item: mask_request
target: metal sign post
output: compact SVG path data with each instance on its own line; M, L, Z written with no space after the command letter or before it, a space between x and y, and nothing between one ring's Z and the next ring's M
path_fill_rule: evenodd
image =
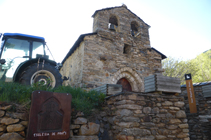
M195 96L193 88L192 79L191 74L185 74L186 85L188 97L189 105L190 113L197 113L197 109L196 105Z

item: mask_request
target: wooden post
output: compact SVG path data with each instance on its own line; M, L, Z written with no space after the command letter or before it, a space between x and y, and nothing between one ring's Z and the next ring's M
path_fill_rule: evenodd
M197 113L196 103L195 98L195 94L194 93L192 81L191 74L185 74L186 85L188 97L189 105L190 113Z

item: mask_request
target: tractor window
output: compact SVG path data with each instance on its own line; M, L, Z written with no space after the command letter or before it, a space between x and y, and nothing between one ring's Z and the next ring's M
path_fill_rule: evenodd
M29 46L30 46L28 41L24 40L10 38L6 40L5 45L3 49L3 50L2 54L1 59L5 59L6 61L6 63L2 65L2 69L5 71L4 75L8 78L14 77L13 76L13 75L16 69L19 65L21 63L24 61L29 59L30 58L24 56L29 56Z
M32 58L36 58L36 56L37 54L44 55L44 47L42 42L35 42L34 40L33 44L32 57Z

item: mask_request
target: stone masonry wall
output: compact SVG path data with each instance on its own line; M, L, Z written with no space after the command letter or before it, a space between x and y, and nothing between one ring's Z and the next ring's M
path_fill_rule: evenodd
M185 101L185 107L189 126L190 134L190 139L193 140L210 140L211 138L211 102L211 98L207 98L203 97L202 88L201 86L196 86L195 85L194 90L196 101L197 109L197 113L190 113L189 108L187 92L186 88L181 88L182 92L183 97L184 95Z
M81 85L82 75L83 67L84 49L84 45L82 42L80 45L70 57L64 62L63 66L60 70L61 75L64 76L69 77L69 79L63 82L63 85L70 85L74 87L75 86L79 86Z
M99 32L99 34L104 35L109 32L114 32L108 30L109 19L111 16L115 16L117 19L118 25L116 29L116 34L118 34L120 33L123 38L126 39L126 42L131 42L132 44L133 38L135 41L139 41L146 47L150 47L149 34L148 30L150 26L145 23L145 22L130 11L127 7L123 6L120 7L112 8L108 10L106 10L98 11L93 18L94 18L93 27L93 32ZM136 37L132 37L131 34L131 22L134 22L134 20L137 24L138 33L139 33Z
M184 112L185 107L184 98L180 96L170 95L161 95L157 93L144 93L125 92L108 97L102 110L95 112L89 117L85 117L82 112L72 112L70 130L70 136L69 140L189 140L189 131L185 111ZM7 140L12 138L16 140L24 140L26 136L28 121L28 113L18 113L12 111L12 105L6 104L0 104L0 140Z
M10 104L0 103L0 140L25 140L27 134L27 130L29 119L29 114L27 113L17 113L16 111L12 110L14 106ZM78 113L73 113L71 120L70 131L70 136L69 140L99 140L97 134L99 133L100 125L92 122L90 122L85 118L83 113L81 112L76 112Z
M28 117L29 117L27 113L19 113L12 111L14 105L7 104L3 103L0 103L0 140L8 140L12 139L15 140L24 140L24 139L26 135L27 128L28 122Z
M112 33L108 34L107 38L102 37L98 35L86 36L84 40L84 53L83 74L82 81L84 85L88 88L93 88L97 86L100 86L104 84L115 84L121 78L125 77L129 80L130 84L135 82L135 86L132 85L134 91L139 92L144 90L143 83L144 77L148 76L159 70L157 69L161 70L161 56L154 51L147 48L140 44L136 44L136 47L131 47L130 53L126 54L123 53L124 44L126 40L120 36L111 37ZM120 69L125 69L124 72ZM130 77L132 78L130 81ZM126 69L129 68L130 70Z
M104 109L104 112L99 113L97 122L100 122L100 135L99 133L100 140L189 140L189 131L185 112L184 101L183 97L179 96L171 95L161 95L153 93L153 94L147 93L149 94L139 93L123 93L118 95L111 97L107 100L107 105Z

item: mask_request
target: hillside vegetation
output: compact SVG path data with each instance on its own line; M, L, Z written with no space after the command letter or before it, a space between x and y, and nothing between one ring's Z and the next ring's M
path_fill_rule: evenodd
M3 102L15 103L20 104L24 104L28 105L28 109L29 108L31 101L31 95L33 91L38 90L48 91L52 92L63 93L70 93L72 96L72 108L77 111L81 111L88 115L92 112L90 111L95 108L100 108L100 106L104 101L105 95L101 93L97 93L96 91L87 91L80 88L75 88L68 86L61 86L57 88L52 89L47 87L48 86L44 86L37 84L36 83L33 87L29 86L21 85L17 83L10 83L0 82L0 101Z
M180 78L181 82L181 84L185 84L185 79L184 75L187 74L191 73L192 77L193 83L198 83L202 82L211 81L211 50L209 50L199 55L194 59L189 60L185 61L177 59L170 57L162 61L162 65L165 72L163 73L165 76L176 77Z

